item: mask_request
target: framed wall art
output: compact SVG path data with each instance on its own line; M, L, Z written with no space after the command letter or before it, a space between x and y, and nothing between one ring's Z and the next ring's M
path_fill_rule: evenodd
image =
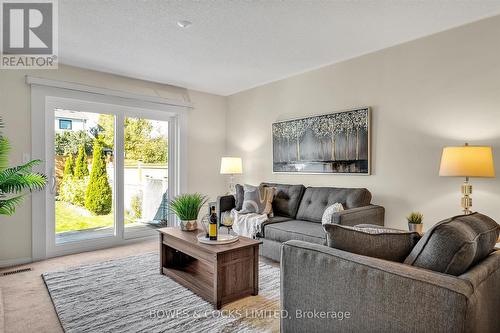
M370 125L371 111L369 107L352 110L277 122L272 124L273 164L273 172L296 173L342 174L349 174L370 175Z

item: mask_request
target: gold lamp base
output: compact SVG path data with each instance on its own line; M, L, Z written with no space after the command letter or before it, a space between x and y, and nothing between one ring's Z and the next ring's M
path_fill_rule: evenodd
M472 197L471 199L472 191L472 186L469 182L469 177L466 177L466 178L464 182L461 186L461 192L463 196L462 195L461 202L461 207L462 205L464 215L468 215L472 213L473 212L469 209L472 207Z

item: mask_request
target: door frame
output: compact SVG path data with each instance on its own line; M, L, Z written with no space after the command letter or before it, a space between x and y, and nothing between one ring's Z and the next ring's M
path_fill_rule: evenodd
M53 112L54 103L64 101L65 106L74 105L74 110L93 112L89 108L100 113L107 113L111 111L115 115L115 138L119 136L123 137L123 127L116 124L122 124L125 116L135 116L169 121L169 196L174 196L185 191L187 183L187 176L185 172L187 163L187 112L191 107L188 103L182 102L177 103L167 99L160 100L156 97L145 96L65 82L27 77L27 82L31 85L32 159L39 159L43 161L36 171L46 173L54 162L54 152L46 149L48 143L49 147L53 147L53 130L51 135L46 133L46 129L54 127ZM32 194L32 257L34 261L56 256L98 249L140 241L145 238L124 239L123 223L115 223L115 230L112 237L99 238L80 242L72 242L55 246L53 224L48 222L54 217L47 205L49 200L53 199L50 183L45 190ZM115 214L115 222L123 215L123 183L119 180L123 179L124 156L115 155L115 198L114 202ZM175 225L179 222L172 216L169 220L169 224ZM53 113L51 117L47 117L48 110ZM152 237L145 233L144 237Z

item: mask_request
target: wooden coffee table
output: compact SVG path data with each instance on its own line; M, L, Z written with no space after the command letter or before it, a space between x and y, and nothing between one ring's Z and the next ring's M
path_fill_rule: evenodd
M199 243L196 236L204 231L200 230L191 232L182 231L178 228L168 227L159 229L160 249L160 274L164 274L192 291L214 305L219 310L222 305L250 295L258 295L258 253L261 242L241 236L236 242L225 245L210 245Z

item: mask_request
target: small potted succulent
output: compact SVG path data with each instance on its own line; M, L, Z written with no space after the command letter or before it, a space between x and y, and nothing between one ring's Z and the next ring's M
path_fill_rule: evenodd
M181 230L186 231L192 231L197 230L197 221L199 212L201 208L207 201L207 197L199 193L192 194L183 194L176 197L169 202L169 207L177 216L181 220L180 223Z
M423 232L423 222L422 224L423 218L423 214L419 212L412 212L407 218L409 230L413 232L417 232L420 234L424 233Z

